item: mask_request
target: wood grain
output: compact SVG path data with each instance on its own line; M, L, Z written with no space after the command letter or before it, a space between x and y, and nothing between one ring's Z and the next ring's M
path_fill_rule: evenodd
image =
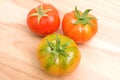
M0 3L0 16L1 14L0 21L0 80L90 80L120 80L120 34L119 36L120 30L120 23L119 25L120 17L120 1L118 0L113 0L115 1L109 0L94 0L96 1L90 0L87 1L83 0L64 0L64 2L61 0L31 0L27 1L23 0L1 0ZM57 77L51 76L43 72L38 62L36 55L36 48L38 44L42 38L35 35L28 29L26 22L26 17L30 9L31 9L43 3L48 3L54 5L59 11L61 18L62 20L62 18L65 13L70 11L74 9L74 6L76 6L83 11L88 8L92 8L90 9L94 10L90 13L93 14L97 17L99 25L99 29L98 32L93 39L92 39L86 43L82 44L78 44L80 50L82 55L82 59L81 62L75 71L71 74L67 76L59 77ZM57 32L62 33L61 27Z

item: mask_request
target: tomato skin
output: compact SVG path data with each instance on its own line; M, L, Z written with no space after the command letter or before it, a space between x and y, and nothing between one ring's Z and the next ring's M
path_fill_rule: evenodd
M65 35L66 35L72 39L77 43L82 43L86 42L92 38L96 33L98 29L98 27L97 20L95 19L91 19L90 21L92 25L88 24L84 25L82 23L76 24L74 23L78 20L77 19L75 16L75 11L71 11L73 12L69 12L64 15L62 23L62 29ZM89 14L86 16L96 18L92 15ZM81 11L80 14L83 14Z
M45 10L50 9L52 10L45 13L49 16L42 16L38 24L38 16L31 16L32 14L37 12L35 9L35 8L31 10L28 14L27 19L27 24L31 31L36 34L40 36L44 36L52 33L58 30L60 23L60 19L59 14L56 8L53 6L49 4L44 4L42 5L44 9ZM41 6L41 5L37 7L38 8L42 7Z
M38 51L37 54L40 64L43 70L47 73L51 75L58 76L62 76L67 75L71 73L75 70L79 63L81 58L81 55L79 50L75 42L71 39L67 37L60 34L57 35L59 36L61 43L61 45L65 45L63 44L70 42L70 44L64 49L65 51L69 56L67 56L59 55L61 53L57 52L59 53L56 53L60 56L57 56L57 59L55 55L51 54L49 50L50 50L49 47L48 43L47 43L46 39L48 39L50 42L55 43L56 39L56 35L55 34L51 34L49 35L42 39L42 40L38 46L37 51Z

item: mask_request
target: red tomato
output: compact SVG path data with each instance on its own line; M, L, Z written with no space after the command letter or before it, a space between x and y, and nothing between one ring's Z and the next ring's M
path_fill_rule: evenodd
M90 13L88 12L92 10L88 9L83 12L83 13L81 12L76 8L75 7L75 11L70 12L64 15L64 17L62 23L62 27L64 34L68 36L73 39L76 43L83 43L89 40L96 34L98 27L97 21L95 17L93 15L87 14Z
M60 19L59 14L56 8L53 6L49 4L43 4L41 5L36 8L32 9L29 13L27 18L27 22L28 26L32 32L40 36L44 36L52 33L56 31L59 27L60 23Z

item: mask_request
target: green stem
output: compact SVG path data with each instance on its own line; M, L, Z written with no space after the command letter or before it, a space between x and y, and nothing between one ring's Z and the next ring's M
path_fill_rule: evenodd
M47 9L45 10L42 4L40 7L41 8L35 8L36 12L36 13L31 14L30 16L38 16L38 24L39 24L42 17L44 16L48 16L47 13L48 12L52 10L53 9Z
M94 17L90 17L88 16L90 11L92 10L90 9L85 10L81 15L80 12L77 8L76 6L75 9L75 17L77 18L77 22L76 20L75 24L81 24L85 25L90 23L90 20L95 19Z
M69 46L70 43L67 43L63 45L61 45L61 41L58 35L56 33L56 43L55 44L51 42L47 39L46 40L48 44L48 45L51 49L50 53L54 54L55 56L62 55L66 57L70 56L65 52L64 48L65 49L68 45Z

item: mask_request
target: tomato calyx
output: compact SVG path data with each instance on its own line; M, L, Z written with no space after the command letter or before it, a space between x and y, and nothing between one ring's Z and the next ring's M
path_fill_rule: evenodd
M77 22L76 20L75 24L79 24L80 23L84 25L88 24L91 25L93 24L89 21L92 19L96 19L92 17L88 17L88 13L92 10L90 9L86 9L81 15L78 9L77 8L76 6L75 8L75 17L77 18Z
M56 33L56 37L55 44L51 42L47 39L46 40L48 44L48 45L50 48L49 53L50 53L56 56L57 58L59 55L63 55L65 57L69 57L69 56L65 51L65 49L68 45L69 47L70 42L67 43L63 45L61 45L61 42L59 37Z
M36 13L31 14L30 16L38 16L38 24L39 24L41 17L45 16L49 16L47 14L45 14L53 9L46 9L46 11L43 7L43 5L41 5L40 8L35 8L36 12Z

